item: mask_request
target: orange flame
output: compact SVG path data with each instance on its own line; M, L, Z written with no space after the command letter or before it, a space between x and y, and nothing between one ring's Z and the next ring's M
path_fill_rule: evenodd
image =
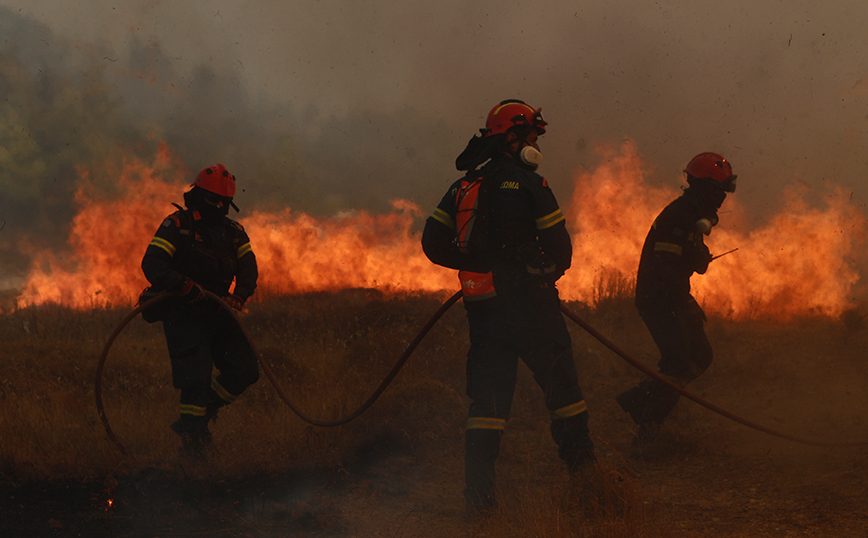
M739 246L739 252L714 261L704 278L697 280L695 290L712 311L735 318L772 317L783 318L807 314L818 314L836 317L855 304L854 291L861 275L856 268L866 233L866 218L849 200L845 192L840 187L830 187L825 209L810 207L805 200L806 193L793 188L786 191L784 209L769 220L768 225L745 234L729 231L724 225L708 239L716 245Z
M79 309L132 304L147 284L138 264L157 227L166 215L164 208L183 191L182 175L172 165L172 159L164 146L151 166L137 161L124 161L118 180L118 187L124 195L117 200L102 200L92 194L93 189L87 171L79 169L80 183L75 196L75 202L81 209L73 220L68 242L71 254L63 255L48 251L37 252L17 302L19 307L55 303Z
M388 292L435 291L457 287L457 278L452 271L432 265L421 251L418 232L412 231L413 225L423 214L419 207L409 201L397 200L392 203L395 212L379 216L359 211L321 220L289 210L274 214L257 211L240 221L249 234L261 270L257 296L336 290L357 287L378 288ZM81 172L82 185L77 191L76 202L81 208L74 220L68 244L72 253L67 259L49 251L38 253L17 302L19 307L56 303L79 309L132 304L147 284L140 268L140 260L158 225L171 209L171 202L180 199L186 183L179 174L168 169L169 156L163 155L152 165L127 161L117 185L124 193L118 200L104 201L87 194L91 190L86 172Z
M694 294L708 312L736 319L761 317L783 319L798 315L815 314L837 316L853 305L855 287L860 278L855 262L866 234L866 217L848 200L841 188L831 187L825 209L811 207L804 199L809 193L791 189L784 193L784 208L763 227L746 233L736 232L743 212L738 194L728 197L721 209L721 221L705 241L714 255L738 248L737 252L713 261L705 275L695 275L691 280ZM573 267L558 284L565 298L593 303L602 280L616 276L633 283L644 238L656 215L681 192L674 189L650 187L645 181L646 173L632 143L627 142L617 151L602 148L603 162L594 172L579 175L567 218L573 225ZM744 177L742 183L750 182L750 177Z
M417 205L405 200L394 200L392 204L396 212L383 215L372 215L362 210L319 221L303 213L294 214L288 209L278 214L256 212L241 221L251 239L260 269L260 286L269 293L286 294L360 287L381 289L394 292L421 291L436 291L457 287L457 278L451 271L431 265L421 250L419 233L412 230L414 222L424 214Z
M854 259L866 231L866 218L837 189L833 189L826 209L811 208L804 200L804 193L787 192L785 209L762 228L741 234L736 229L742 211L736 195L725 202L723 220L707 239L712 252L720 253L738 246L739 252L714 261L706 275L693 277L695 294L707 311L734 318L789 316L807 314L838 315L848 308L859 276ZM432 292L458 289L456 272L432 265L422 253L418 223L428 214L410 201L396 199L393 212L377 216L360 210L321 220L289 209L276 213L257 211L240 220L249 234L261 270L257 297L361 287L382 289L387 292ZM153 164L126 162L118 184L124 194L116 200L101 200L89 194L88 176L84 171L76 202L80 207L68 241L72 255L64 259L52 252L38 253L18 301L20 307L54 302L79 309L132 304L147 283L138 265L154 231L188 184L162 151ZM596 170L577 175L574 195L564 210L573 236L573 266L559 282L562 298L595 304L602 281L614 276L629 284L633 280L644 236L659 211L680 193L676 188L655 188L646 184L646 172L634 146L628 142L617 150L602 150L603 160Z
M593 304L597 301L600 289L605 280L616 277L632 283L645 236L651 223L662 208L677 195L664 189L654 189L645 185L645 172L639 157L630 143L626 143L620 152L605 148L599 149L603 157L602 162L593 173L583 173L578 176L573 196L568 206L564 209L568 225L572 230L573 255L571 268L557 284L563 298Z

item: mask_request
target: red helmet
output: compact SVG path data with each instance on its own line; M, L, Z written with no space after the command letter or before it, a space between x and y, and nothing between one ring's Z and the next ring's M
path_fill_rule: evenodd
M484 136L490 136L500 134L515 126L529 126L537 129L540 135L545 133L545 127L548 123L542 118L541 109L535 109L520 100L510 99L501 102L491 110L487 118Z
M710 180L718 184L727 192L735 192L735 180L737 176L732 173L732 169L730 163L723 157L717 153L705 152L697 155L688 163L684 170L689 179L705 179Z
M233 198L236 191L235 177L226 168L223 164L218 164L208 167L199 172L193 185L220 196L228 198Z

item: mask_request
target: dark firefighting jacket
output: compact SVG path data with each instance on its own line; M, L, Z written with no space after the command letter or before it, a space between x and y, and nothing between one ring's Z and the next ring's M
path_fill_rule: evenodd
M422 238L423 250L433 263L458 270L466 302L496 296L497 289L526 286L532 280L554 283L570 266L572 254L571 240L565 226L565 218L544 177L520 166L508 155L497 155L478 171L472 171L452 185L427 221Z
M717 217L714 209L709 209L688 189L678 198L665 207L652 224L644 243L637 274L635 303L640 312L653 308L680 309L695 303L690 293L690 278L693 273L704 274L711 259L708 247L704 243L703 234L696 229L699 219L708 219L716 222Z
M258 278L257 264L248 236L240 224L226 217L212 223L205 223L194 210L186 209L172 214L163 221L146 250L141 266L146 277L156 290L170 290L179 285L184 277L190 278L207 290L221 297L227 295L234 279L235 282L234 294L244 302L253 294Z

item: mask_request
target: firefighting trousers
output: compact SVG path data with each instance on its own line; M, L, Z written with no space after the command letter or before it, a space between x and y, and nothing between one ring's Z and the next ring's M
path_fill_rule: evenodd
M510 413L516 383L518 360L522 359L543 391L546 405L551 415L551 434L559 449L559 455L571 468L593 458L593 444L589 436L587 408L579 385L573 357L571 339L561 312L557 291L553 288L537 288L523 294L507 296L500 289L496 298L466 304L471 343L467 363L467 393L471 400L466 433L465 474L467 500L484 505L492 505L494 501L495 461L498 455L500 440Z
M233 317L219 306L205 302L204 306L183 304L169 312L163 322L163 326L172 366L173 385L180 390L181 418L204 417L208 406L217 407L230 403L248 387L259 379L259 371L257 359L242 330ZM219 373L212 381L212 373L215 367Z
M687 307L679 309L665 308L651 308L643 310L640 314L660 352L658 371L675 383L683 387L701 375L711 364L713 357L712 348L704 330L705 315L694 300ZM619 402L625 402L631 415L637 423L662 423L680 399L679 393L653 378L646 378L635 387L619 396Z

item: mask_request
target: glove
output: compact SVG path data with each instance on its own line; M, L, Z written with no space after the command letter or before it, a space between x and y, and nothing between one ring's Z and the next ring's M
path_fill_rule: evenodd
M187 303L194 303L206 299L207 295L202 287L194 281L185 277L182 282L179 292L179 297Z
M230 294L223 297L223 301L236 311L243 311L244 300L233 294Z
M708 248L703 242L698 244L689 244L685 247L684 256L690 268L697 274L704 274L707 270L712 257Z

